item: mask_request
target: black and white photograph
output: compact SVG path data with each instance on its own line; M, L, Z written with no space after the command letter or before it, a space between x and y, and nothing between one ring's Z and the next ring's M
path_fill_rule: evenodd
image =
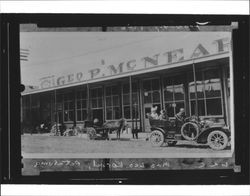
M105 31L98 27L86 28L39 28L34 24L20 25L21 82L26 87L22 94L21 114L22 136L22 157L27 158L152 158L215 158L232 157L234 146L233 140L234 134L232 108L232 64L231 31L235 26L197 27L178 26L174 27L164 26L107 27Z
M1 195L111 195L185 195L189 194L232 195L249 195L249 187L225 185L249 185L249 16L249 2L241 1L237 2L205 1L198 7L199 1L131 1L128 6L122 1L98 1L54 1L24 2L20 1L0 2L1 43L0 74L1 95L0 100L1 119L0 123ZM171 8L172 4L177 6L176 11Z

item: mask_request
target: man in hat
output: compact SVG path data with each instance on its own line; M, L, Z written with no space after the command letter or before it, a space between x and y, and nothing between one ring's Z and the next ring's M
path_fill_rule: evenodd
M151 114L150 115L152 119L159 119L159 117L156 111L157 111L158 107L156 106L154 107L152 107L151 110Z
M177 129L178 128L179 128L184 124L185 120L186 117L184 108L180 108L179 112L175 115L176 121L175 121Z

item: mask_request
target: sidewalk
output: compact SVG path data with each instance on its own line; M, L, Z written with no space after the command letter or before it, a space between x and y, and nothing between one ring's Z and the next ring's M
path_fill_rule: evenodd
M138 140L146 140L146 137L147 139L150 133L140 132L138 134L138 139L133 139L133 137L132 133L121 133L120 138L123 139ZM109 134L109 138L113 139L114 137L114 139L118 137L117 136L116 133L111 133L113 134Z
M121 139L130 140L144 140L144 141L148 138L150 133L140 132L138 134L138 139L133 139L133 137L132 133L128 133L124 132L126 133L121 133L120 137ZM36 133L32 134L26 133L22 135L33 136L48 136L46 137L50 136L52 137L51 133L46 133L40 134ZM79 137L87 139L87 134L81 134L77 136L52 136L55 137L59 137L57 138L64 137L62 138L72 137L70 138L75 137ZM116 133L111 133L113 134L109 134L109 138L112 140L116 140L117 138L117 137Z

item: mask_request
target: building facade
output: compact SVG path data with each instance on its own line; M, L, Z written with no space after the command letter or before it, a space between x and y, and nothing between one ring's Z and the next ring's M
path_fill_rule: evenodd
M149 123L146 114L149 113L152 106L158 106L158 112L162 109L166 110L169 117L173 118L180 108L184 108L187 116L196 115L205 119L211 119L217 123L229 125L230 121L230 68L232 61L231 56L230 37L211 38L210 40L206 37L206 44L199 40L195 47L171 48L166 51L152 55L148 55L138 58L141 60L134 59L106 66L103 59L101 67L87 70L78 70L67 75L61 75L60 77L50 76L40 78L40 84L39 88L30 89L23 92L22 99L22 123L34 126L46 122L65 124L67 126L80 125L86 120L92 120L96 117L102 122L124 118L130 123L132 128L142 131L149 131ZM196 35L192 35L190 38L194 39Z

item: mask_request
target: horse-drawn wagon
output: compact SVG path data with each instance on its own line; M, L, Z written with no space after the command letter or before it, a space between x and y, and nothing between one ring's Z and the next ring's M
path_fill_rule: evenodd
M90 140L97 139L97 138L102 139L109 140L109 134L115 131L117 135L117 139L120 139L120 134L123 129L125 125L125 121L124 119L121 119L117 120L104 122L102 125L93 123L93 121L85 121L84 126L85 132L86 132L88 137Z

